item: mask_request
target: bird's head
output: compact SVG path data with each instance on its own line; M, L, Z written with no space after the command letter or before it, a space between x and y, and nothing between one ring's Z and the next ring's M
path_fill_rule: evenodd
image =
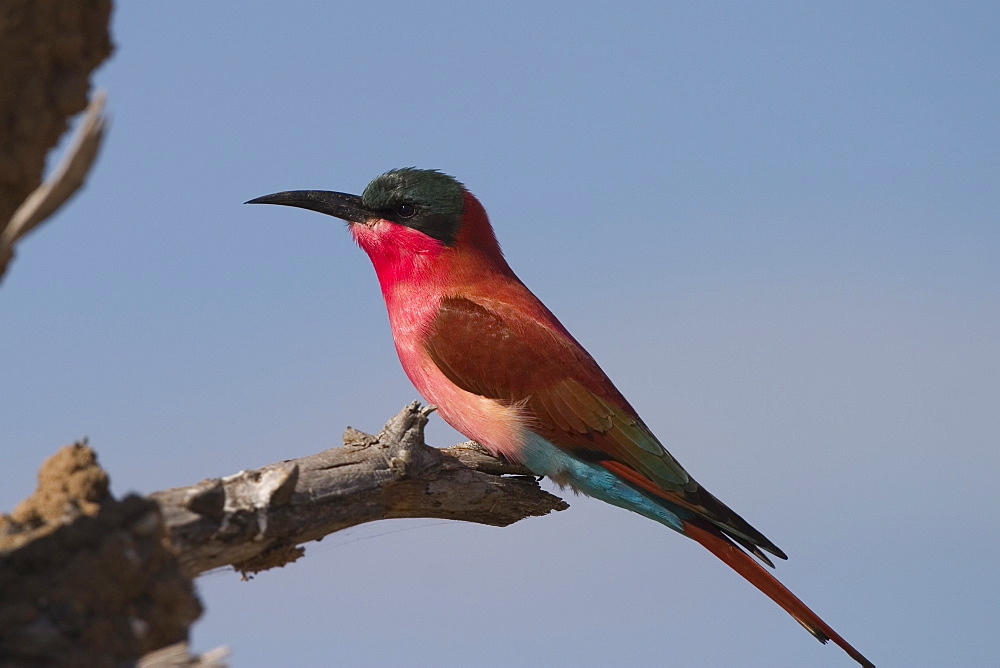
M436 170L403 168L389 171L372 180L360 196L339 192L311 190L281 192L256 198L246 203L278 204L309 209L348 221L353 237L371 258L380 277L390 273L397 279L419 270L421 265L436 261L442 255L476 255L490 264L506 266L485 212L476 198L455 178Z

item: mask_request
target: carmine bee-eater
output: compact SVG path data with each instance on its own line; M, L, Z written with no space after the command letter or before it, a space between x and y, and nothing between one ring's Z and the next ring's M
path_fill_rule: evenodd
M437 405L441 416L454 428L489 449L563 485L647 517L697 541L777 603L821 642L833 641L864 667L873 665L752 558L773 566L764 551L785 560L786 555L750 524L698 484L657 439L595 361L511 270L501 251L483 206L459 181L438 171L407 168L390 171L372 180L361 195L311 190L274 193L247 202L285 205L315 210L347 221L352 236L371 258L384 296L397 352L405 372L426 401Z

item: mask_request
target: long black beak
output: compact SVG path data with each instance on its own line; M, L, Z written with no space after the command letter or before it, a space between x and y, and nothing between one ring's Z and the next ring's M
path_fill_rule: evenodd
M364 222L376 216L365 207L361 197L345 193L313 190L288 191L271 194L250 200L245 204L274 204L291 206L308 209L339 218L349 222Z

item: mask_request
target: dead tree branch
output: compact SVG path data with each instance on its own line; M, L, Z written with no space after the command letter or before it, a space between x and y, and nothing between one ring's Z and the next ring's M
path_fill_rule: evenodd
M292 561L302 554L298 545L355 525L381 519L411 517L451 519L500 526L568 507L564 501L542 490L527 469L498 460L474 444L460 444L443 450L426 446L422 435L429 411L414 401L389 421L376 437L348 428L344 436L344 446L225 477L207 480L192 486L166 490L150 495L160 506L172 542L187 572L194 574L228 564L244 572L254 572Z
M93 101L88 117L62 164L45 184L41 183L46 157L68 126L70 118L87 107L91 73L110 55L112 48L109 30L111 0L80 0L76 2L59 2L51 0L6 0L0 4L0 169L0 279L13 256L15 242L57 210L81 186L100 145L104 125L100 110L101 99Z
M528 470L496 458L472 442L441 449L425 446L423 432L430 410L415 401L389 420L378 436L347 428L343 446L192 485L116 501L108 492L108 477L85 442L65 447L45 462L39 473L38 489L9 515L0 517L0 665L68 665L113 666L135 662L146 653L186 640L188 628L201 613L191 578L210 569L230 565L245 574L287 564L303 555L301 544L358 524L388 518L417 517L452 519L499 526L569 507L563 500L541 489ZM144 666L172 665L187 652L180 646L146 658ZM219 660L215 653L200 664L185 657L186 665L211 665Z

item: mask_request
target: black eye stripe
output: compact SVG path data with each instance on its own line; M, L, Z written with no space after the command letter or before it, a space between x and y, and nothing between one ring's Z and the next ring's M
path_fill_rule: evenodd
M379 215L398 224L417 230L448 245L454 245L459 223L459 215L435 211L432 206L425 202L417 201L413 199L400 197L378 209Z
M366 209L374 215L420 232L450 246L456 243L465 201L465 187L452 177L435 170L421 170L413 168L391 170L369 182L361 197L362 202Z

